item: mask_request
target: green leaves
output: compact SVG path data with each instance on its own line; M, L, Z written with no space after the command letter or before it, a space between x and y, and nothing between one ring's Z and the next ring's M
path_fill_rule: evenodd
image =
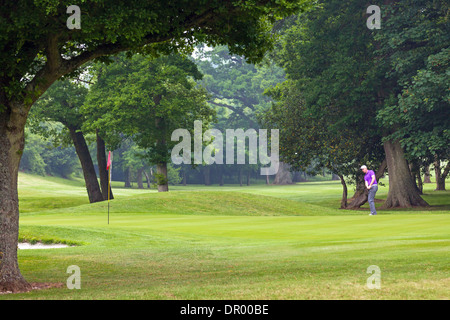
M202 76L194 63L180 55L173 55L152 59L145 58L141 55L136 55L129 59L122 54L115 58L115 63L108 66L97 66L97 81L92 87L82 111L85 115L89 116L89 127L99 129L105 140L120 133L132 138L141 149L145 150L147 160L154 164L168 160L170 148L173 144L170 140L172 131L179 128L192 128L195 120L203 120L206 124L211 120L214 114L207 104L208 95L204 88L197 85L193 79L200 79Z
M198 0L151 1L131 0L124 1L80 0L77 4L81 10L81 30L69 30L66 25L67 15L66 8L73 3L69 1L41 0L19 0L2 3L2 14L0 18L0 61L2 65L0 72L0 92L7 92L8 98L21 102L27 95L22 92L38 85L45 89L54 81L64 75L73 72L82 64L88 61L123 51L138 52L153 56L166 55L173 53L189 53L200 41L212 46L219 45L228 45L233 53L245 56L248 61L256 62L262 59L265 52L273 47L273 37L270 32L271 23L298 10L304 10L312 1L299 0L295 1L285 1L273 0L261 2L246 1ZM46 68L51 54L52 58L52 68ZM49 45L51 37L55 43L50 50ZM26 104L30 105L36 100L35 96Z
M436 157L440 159L448 159L450 155L450 141L447 133L450 126L450 70L449 66L450 44L450 36L448 32L448 3L444 1L403 1L390 9L389 27L385 32L378 34L376 38L381 43L379 53L390 57L384 60L390 64L390 71L386 76L397 80L395 95L383 109L378 112L377 119L387 128L392 131L385 139L399 139L406 150L409 159L421 158L426 164L434 161Z
M258 115L266 111L270 106L271 98L263 94L265 89L284 80L284 71L267 59L262 63L258 65L249 64L245 61L244 57L232 54L230 52L226 46L219 46L215 48L198 47L194 60L205 75L204 79L200 83L211 93L212 97L210 103L217 109L219 117L219 123L215 126L222 129L229 128L258 128L257 119Z
M398 104L385 108L378 113L378 119L398 128L394 133L387 137L387 139L399 139L411 158L421 157L433 161L435 155L442 159L449 157L449 148L450 142L448 134L448 129L450 125L450 50L449 48L445 48L438 53L430 56L427 59L426 67L418 71L408 84L404 86L402 92L398 97Z
M266 118L276 128L280 128L281 146L281 154L285 162L289 162L293 167L303 170L310 166L326 167L339 174L350 175L356 172L360 161L380 161L383 154L380 142L380 131L375 122L375 115L377 108L377 84L384 75L374 71L374 52L372 46L372 33L366 27L365 20L361 18L361 12L365 12L361 1L322 1L320 6L309 12L297 16L296 20L287 25L279 45L280 51L275 54L275 58L279 64L285 68L288 80L270 92L277 101Z
M411 158L424 157L431 159L433 153L443 159L448 159L450 142L446 133L450 126L449 87L449 73L448 64L450 37L448 30L448 4L444 1L408 0L382 6L383 25L381 30L374 32L367 29L361 15L364 11L366 3L358 0L341 1L321 1L322 6L299 16L295 22L290 21L279 45L280 51L275 55L279 63L286 70L288 81L272 92L279 102L279 106L274 106L268 118L283 129L280 135L286 137L282 143L281 154L294 165L299 164L303 167L317 159L323 164L339 165L343 168L355 161L380 160L384 153L381 148L382 136L387 140L401 140ZM346 146L342 140L349 141Z

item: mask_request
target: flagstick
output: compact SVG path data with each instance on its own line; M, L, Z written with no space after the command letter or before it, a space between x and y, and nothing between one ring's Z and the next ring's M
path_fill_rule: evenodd
M111 181L112 162L113 155L112 157L112 151L109 151L108 156L107 168L108 174L108 226L109 224L110 206L110 199Z
M110 176L111 170L111 166L108 170L108 224L109 226L109 221L110 205L110 186L111 174Z
M111 166L108 170L108 225L109 223L109 190L111 187Z
M112 162L112 152L110 152L110 156L109 159L110 161L108 171L108 226L109 224L110 206L110 198L111 180Z

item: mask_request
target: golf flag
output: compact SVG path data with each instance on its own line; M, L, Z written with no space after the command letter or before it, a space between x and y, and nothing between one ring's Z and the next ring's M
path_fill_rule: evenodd
M107 168L105 169L109 170L111 166L111 151L109 151L108 155Z

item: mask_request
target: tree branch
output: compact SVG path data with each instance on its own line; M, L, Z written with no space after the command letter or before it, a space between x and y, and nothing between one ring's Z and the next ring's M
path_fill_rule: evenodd
M450 162L448 162L442 174L442 178L445 180L447 176L450 171Z
M28 110L31 106L56 80L65 75L76 70L80 66L89 61L104 55L111 55L126 50L127 47L120 45L103 45L98 47L92 51L86 51L75 57L68 60L60 57L59 50L55 49L56 44L49 40L49 48L46 49L47 57L47 61L43 68L36 73L34 77L26 86L24 90L26 98Z
M210 103L220 107L224 107L231 110L232 111L243 116L248 118L248 116L242 111L237 108L227 104L219 103L212 101L207 101Z
M34 102L59 78L74 71L85 63L102 56L106 56L115 54L132 49L130 44L113 43L104 44L90 50L89 49L70 59L65 59L61 57L59 49L58 35L52 34L48 36L47 46L45 50L47 58L46 64L38 71L30 82L25 87L23 91L26 103L26 114ZM178 35L176 25L162 35L158 34L148 34L143 38L141 43L135 45L132 47L142 47L148 44L155 43L162 43L175 38L189 35L193 27L205 27L214 17L214 8L210 8L199 14L193 14L186 17L178 24L184 26L184 30L188 31Z
M45 53L47 58L47 61L45 67L49 69L49 72L56 72L59 68L62 62L62 60L58 46L59 35L55 34L50 34L47 39L47 44L45 49Z
M240 115L249 121L249 123L254 124L254 121L240 109L227 104L219 103L212 101L207 101L210 103L217 106L226 108L234 112L235 113Z

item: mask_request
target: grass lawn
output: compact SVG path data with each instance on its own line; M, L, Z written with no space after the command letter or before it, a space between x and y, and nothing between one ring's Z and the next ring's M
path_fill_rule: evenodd
M113 188L115 200L111 201L110 225L107 224L107 203L88 204L86 192L81 182L19 174L20 212L20 240L69 243L77 246L61 249L19 250L19 263L22 273L29 282L56 282L64 284L62 288L35 290L28 293L0 295L0 299L287 299L450 299L450 191L434 192L435 184L426 184L424 197L432 206L430 210L406 209L378 211L378 216L369 216L367 204L360 210L339 210L341 187L339 182L331 181L304 183L287 186L183 186L172 187L170 193L158 193L153 190ZM66 288L67 268L75 264L81 269L81 290ZM367 267L377 265L381 271L381 288L370 290L366 285L368 277ZM381 187L376 198L385 199L387 187Z

